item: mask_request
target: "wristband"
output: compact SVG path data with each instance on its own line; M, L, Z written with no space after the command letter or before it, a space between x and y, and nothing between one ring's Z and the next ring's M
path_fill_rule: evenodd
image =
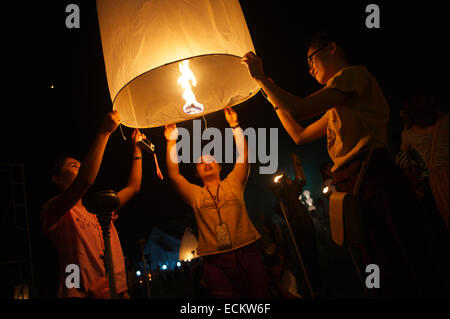
M232 129L238 128L240 125L238 124L234 126L231 126Z

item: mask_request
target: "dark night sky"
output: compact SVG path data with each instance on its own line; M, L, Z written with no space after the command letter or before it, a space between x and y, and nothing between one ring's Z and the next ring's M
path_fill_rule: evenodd
M2 73L9 83L3 91L2 162L25 163L29 212L31 216L34 254L38 264L46 263L38 219L39 207L53 194L48 175L49 162L58 153L69 153L81 159L89 147L106 112L112 109L103 62L100 38L94 1L80 1L74 0L22 6L16 4L3 10L4 15L10 17L3 21L4 42L9 43L1 49L5 54ZM381 29L367 29L364 22L366 17L365 8L370 1L266 1L240 0L257 53L263 58L266 74L282 87L299 96L305 96L320 88L306 71L305 46L313 34L325 28L336 30L344 35L356 62L366 65L378 81L391 107L391 119L389 126L390 147L393 152L398 148L401 128L398 112L403 98L420 89L434 94L443 111L448 111L448 1L413 2L407 1L375 1L381 9ZM166 178L162 183L156 177L152 158L148 156L143 160L144 174L141 193L123 208L117 226L125 254L136 258L136 239L147 237L152 227L156 226L180 237L185 225L193 223L192 213L176 194ZM289 154L295 151L304 167L308 183L306 188L312 190L314 198L320 195L320 182L319 165L328 158L324 139L305 146L296 146L287 136L268 102L259 94L236 107L242 127L277 127L279 131L279 169L293 174ZM110 139L94 189L119 189L126 185L131 159L131 148L117 129ZM248 210L255 220L259 212L271 216L276 198L266 189L273 176L258 175L258 164L253 164L246 192ZM164 175L165 142L162 127L144 130L159 151L158 158ZM81 12L81 29L67 29L65 25L65 7L71 3L79 4ZM207 116L208 126L225 127L226 121L221 111ZM181 167L182 172L192 178L188 167ZM130 129L124 127L124 133L129 136ZM181 124L189 129L190 122ZM232 167L225 166L225 172Z

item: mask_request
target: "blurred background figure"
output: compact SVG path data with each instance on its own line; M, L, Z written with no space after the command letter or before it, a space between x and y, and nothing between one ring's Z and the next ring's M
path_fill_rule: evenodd
M432 98L423 94L417 94L406 101L401 111L401 115L404 120L404 128L402 135L401 152L417 152L427 171L429 184L434 200L438 208L444 222L448 231L449 223L449 170L448 165L449 149L449 121L448 114L440 114L434 104ZM420 177L424 175L418 174L414 185L420 185Z

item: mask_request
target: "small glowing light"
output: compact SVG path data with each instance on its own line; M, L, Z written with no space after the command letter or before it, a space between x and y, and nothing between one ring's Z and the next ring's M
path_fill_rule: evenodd
M50 88L53 89L54 87L54 85L51 85Z
M177 267L181 267L181 262L178 261L177 263Z
M136 275L139 276L141 276L141 272L138 270L137 272L136 270Z
M179 63L179 70L181 75L178 79L178 84L180 84L184 90L183 95L182 95L186 102L183 107L183 111L188 114L195 114L203 112L204 106L196 100L195 94L193 92L191 88L191 84L188 82L191 82L194 87L198 84L193 73L189 67L189 60L185 60Z
M329 191L329 187L327 186L325 186L322 191L323 191L323 194L327 194Z
M280 182L279 181L283 176L283 174L281 174L279 175L274 178L274 182L276 183Z
M167 265L164 264L162 267L163 270L166 270L167 269Z

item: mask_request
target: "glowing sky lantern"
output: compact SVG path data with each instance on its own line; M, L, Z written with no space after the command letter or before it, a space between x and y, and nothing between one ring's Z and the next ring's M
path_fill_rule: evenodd
M113 0L97 0L97 10L107 79L114 110L118 109L121 115L122 124L131 127L146 128L184 121L207 114L241 103L257 93L259 89L257 83L249 76L246 66L240 63L241 58L246 52L255 50L238 0Z
M184 261L189 261L193 259L194 258L198 257L196 251L198 244L197 238L193 233L191 228L190 227L186 227L183 235L181 240L179 252L179 260Z

